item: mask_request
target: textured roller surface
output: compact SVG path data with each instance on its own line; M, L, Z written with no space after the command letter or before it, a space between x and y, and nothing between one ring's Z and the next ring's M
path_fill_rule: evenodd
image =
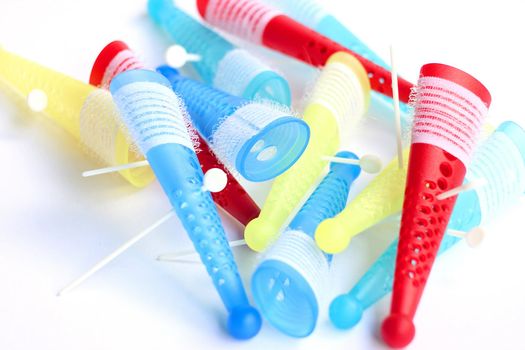
M296 58L314 66L324 66L331 55L340 51L345 51L355 56L363 65L367 71L372 89L388 96L392 97L391 76L388 70L367 59L285 15L260 1L256 0L197 0L198 8L202 17L211 24L232 34L253 42L261 44ZM399 79L399 95L402 102L408 102L412 84L403 79Z
M198 135L199 152L197 155L202 169L204 173L213 168L218 168L224 170L227 176L227 185L222 191L212 193L212 197L216 203L241 223L245 225L259 214L260 210L253 200L233 176L215 156L200 135ZM121 41L114 41L107 45L99 54L93 66L90 79L90 84L99 85L109 88L109 84L114 77L120 73L128 70L137 69L144 66L143 64L130 49L127 44ZM97 136L99 133L90 133L90 135Z
M319 306L319 301L326 283L330 257L325 255L317 248L313 239L313 234L317 225L326 218L334 216L344 208L347 199L350 186L360 173L360 168L354 165L332 164L331 170L306 202L291 223L289 227L277 241L267 252L263 260L254 273L252 280L252 288L255 300L265 318L275 327L287 335L298 337L304 337L310 334L314 329L316 324ZM358 159L355 155L349 152L339 152L338 157Z
M108 165L115 165L138 160L136 155L131 151L125 136L118 123L118 113L108 93L60 73L1 49L0 50L0 80L22 97L26 98L35 89L41 90L46 94L48 103L43 113L68 132L85 147L89 154ZM120 174L133 185L144 186L152 180L153 174L143 169L121 171Z
M288 83L281 75L272 70L266 65L246 51L239 49L222 37L202 24L180 9L170 0L148 0L148 11L151 18L173 41L182 46L190 53L197 54L202 58L197 62L191 62L193 66L205 82L212 84L217 88L234 95L243 97L248 99L259 98L267 99L285 105L290 105L291 94Z
M203 175L184 122L184 108L181 102L172 91L170 84L162 75L151 71L141 70L133 70L118 75L111 83L110 88L123 119L135 141L147 158L158 180L176 212L208 272L229 314L228 329L231 335L237 338L244 339L253 337L260 330L260 316L249 304L219 217L209 192L203 190Z
M394 279L391 313L384 321L381 330L383 339L390 347L402 347L408 345L416 334L413 319L456 201L456 196L439 200L436 196L461 185L464 179L467 165L475 147L477 139L490 102L490 95L484 86L472 76L455 68L439 64L429 64L422 67L417 91L411 149L407 177Z
M231 170L238 171L242 176L251 181L263 181L271 179L282 173L292 165L304 151L309 137L309 129L305 122L269 105L257 102L251 102L182 76L175 70L165 65L157 69L168 78L175 92L183 98L190 114L193 124L204 138L221 161Z
M338 53L331 58L317 81L308 104L304 113L304 121L310 126L310 141L303 155L287 172L277 178L274 183L258 218L247 225L245 232L245 238L249 247L257 251L262 251L274 240L278 237L279 231L293 212L310 192L326 166L327 162L322 160L322 156L333 156L339 149L341 137L345 137L354 124L362 117L367 106L370 90L364 69L354 58L345 53Z
M525 132L514 123L506 122L484 142L474 156L467 172L466 182L476 179L486 179L486 185L478 188L473 191L460 194L448 226L450 228L467 232L496 216L513 203L525 192L525 157L519 152L518 144L525 144ZM392 286L398 242L396 238L361 278L349 293L338 296L332 303L330 309L330 319L337 328L347 329L353 327L360 321L363 311L373 305L392 290ZM446 251L461 240L457 236L445 235L441 243L438 255ZM514 140L505 133L506 128L511 128L519 134ZM516 176L509 177L504 174L516 174Z

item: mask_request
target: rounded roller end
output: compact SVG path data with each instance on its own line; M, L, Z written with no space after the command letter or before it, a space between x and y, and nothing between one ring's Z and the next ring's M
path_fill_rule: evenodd
M261 317L258 311L254 308L250 306L244 306L242 307L237 307L233 309L228 318L227 325L228 331L230 335L237 339L249 339L255 336L259 331L261 327L262 323Z
M411 319L404 315L394 314L387 317L383 322L381 328L381 334L384 341L387 345L393 348L401 348L407 346L413 339L415 335L415 327Z
M347 233L343 225L340 224L337 220L332 218L324 221L319 225L315 233L315 240L320 249L326 253L331 254L336 254L342 252L349 245L351 238Z
M248 247L257 252L263 252L271 242L273 237L275 236L278 230L270 221L264 220L260 218L256 218L248 223L245 229L244 234L244 238Z
M359 323L362 317L363 313L363 308L359 300L352 296L347 294L343 294L335 298L330 305L329 310L329 315L330 319L334 326L340 329L348 329L352 328Z

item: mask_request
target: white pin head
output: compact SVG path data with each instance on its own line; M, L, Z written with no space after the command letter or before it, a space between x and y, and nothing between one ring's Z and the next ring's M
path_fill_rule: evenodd
M465 235L466 243L467 243L469 247L473 248L477 247L481 244L485 237L485 231L480 227L475 227Z
M374 155L365 155L361 157L359 161L359 165L364 172L371 174L375 174L380 172L382 168L382 162L380 158Z
M48 103L48 98L45 92L39 89L32 89L27 96L27 104L30 109L35 112L40 112L44 111L47 107Z
M189 54L183 46L177 45L171 45L167 50L165 56L166 62L172 67L176 68L180 68L184 66L187 62L196 61L200 61L200 56L193 54Z
M222 169L216 168L210 168L204 175L203 184L203 188L208 191L213 192L220 192L226 187L228 180L226 173Z

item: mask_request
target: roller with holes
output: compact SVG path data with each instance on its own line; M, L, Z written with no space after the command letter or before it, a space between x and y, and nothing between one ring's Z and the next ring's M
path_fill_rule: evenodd
M163 66L156 69L169 80L174 91L183 98L191 117L192 122L195 127L221 161L231 170L237 171L247 180L257 182L269 180L281 174L294 164L304 151L308 143L310 133L308 125L302 120L290 114L290 110L277 108L275 106L234 96L197 81L181 76L177 70L167 66Z
M346 203L350 187L361 171L360 166L332 163L328 174L322 181L292 221L287 229L265 254L263 259L254 272L251 283L254 299L264 318L280 331L294 337L306 337L314 330L317 322L320 301L326 285L331 257L322 253L317 247L313 239L313 234L317 225L325 218L333 216L343 209ZM337 154L340 158L359 159L354 153L344 151Z
M411 147L403 207L390 315L382 323L381 332L383 340L391 347L404 347L411 342L415 334L413 319L456 201L457 195L442 199L437 199L440 194L462 185L466 172L491 100L490 93L478 80L466 73L453 67L441 64L426 64L421 69L417 89Z
M325 65L329 57L335 52L344 51L353 55L361 62L368 74L372 89L392 98L391 76L387 69L380 66L326 37L314 31L277 10L257 0L197 0L197 4L200 15L210 24L228 32L252 42L263 45L317 67ZM412 84L400 77L399 82L399 96L401 101L405 103L409 102L409 97Z
M221 169L227 174L227 185L222 191L212 193L213 200L233 217L244 225L259 215L260 209L245 190L217 158L212 152L204 140L199 136L199 152L197 154L203 173L215 167ZM121 41L114 41L107 45L99 54L93 66L90 78L90 84L108 89L112 79L118 74L128 70L144 68L144 64L138 59L133 51L131 51L128 45Z
M109 93L87 84L4 50L0 48L0 80L11 91L26 99L32 91L41 90L47 97L47 105L43 113L79 141L88 153L107 166L112 166L142 160L143 158L131 149L124 131L120 127L118 112ZM150 183L154 177L153 173L147 168L126 169L119 172L131 185L142 187Z
M329 254L336 254L345 250L348 246L352 238L386 218L400 211L402 207L404 188L406 179L409 148L403 152L404 167L399 169L397 157L390 162L359 194L349 202L345 209L337 215L322 222L318 227L315 234L315 239L320 249Z
M280 229L286 224L292 214L306 198L322 174L327 165L327 161L323 160L322 156L333 156L339 149L343 141L348 138L349 132L363 116L367 108L370 96L370 86L364 69L357 59L346 53L335 53L328 61L317 81L308 104L304 112L304 121L309 125L311 132L310 141L303 155L290 169L276 179L264 204L259 217L248 224L245 230L245 239L250 248L257 251L262 251L278 237Z
M282 12L298 22L308 27L342 45L348 49L378 65L390 71L389 65L346 27L335 17L324 8L321 3L315 0L259 0L264 3ZM369 115L382 118L390 121L394 119L394 112L392 99L382 94L372 91ZM404 130L409 126L410 112L407 104L400 102L401 118Z
M249 99L265 99L289 106L291 102L291 92L287 81L279 74L245 50L236 47L231 43L193 18L177 7L172 0L148 0L148 10L150 17L173 41L182 46L190 53L197 54L202 58L197 62L191 63L203 80L217 88L233 95Z
M510 121L501 124L495 132L480 147L474 155L466 175L465 182L483 178L487 181L486 185L459 195L449 223L447 228L468 232L491 220L519 199L525 191L525 130L516 124ZM397 252L398 240L396 239L388 247L350 291L335 298L330 307L330 319L335 326L342 329L348 329L354 327L360 320L364 311L373 305L392 290L392 284L394 277L395 260ZM438 256L459 242L460 238L447 234L443 238L438 252Z
M234 338L247 339L256 335L261 327L260 315L249 303L220 219L209 192L203 189L203 173L200 166L184 121L185 110L181 100L174 94L169 82L161 74L146 70L130 70L122 73L113 78L110 84L110 90L121 113L122 119L130 131L133 138L147 159L157 178L184 227L208 272L223 303L229 314L227 326L229 332Z

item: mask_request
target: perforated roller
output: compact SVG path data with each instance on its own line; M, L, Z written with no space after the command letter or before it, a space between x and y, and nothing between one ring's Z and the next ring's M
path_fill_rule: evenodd
M247 339L257 335L261 325L259 313L250 306L230 248L216 208L208 191L203 190L203 174L192 145L184 120L185 109L181 100L174 94L168 81L161 75L153 71L141 70L133 70L119 74L111 81L110 90L119 109L123 120L135 141L148 160L157 178L206 268L223 303L229 314L227 328L234 338Z
M204 81L225 92L248 99L265 99L289 106L291 102L291 93L288 83L284 77L245 50L238 48L215 32L200 23L182 10L171 0L148 0L148 11L151 18L173 41L182 46L190 53L197 54L201 57L200 61L191 63Z

